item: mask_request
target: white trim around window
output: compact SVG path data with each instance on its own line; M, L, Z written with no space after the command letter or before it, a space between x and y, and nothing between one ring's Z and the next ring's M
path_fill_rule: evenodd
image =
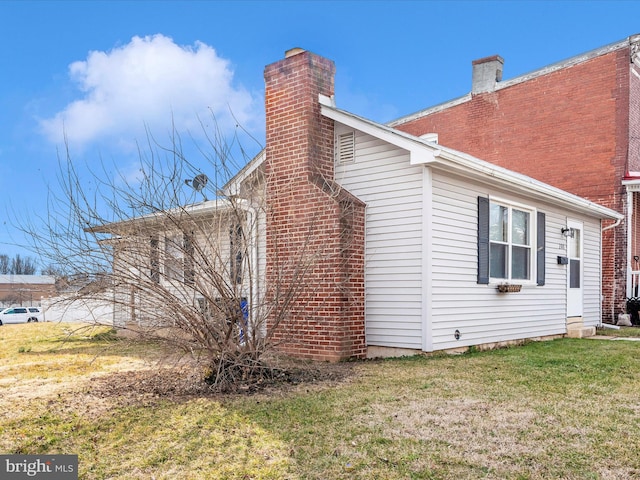
M505 282L527 284L536 284L537 218L537 212L536 208L517 202L498 197L489 196L489 280L492 285Z

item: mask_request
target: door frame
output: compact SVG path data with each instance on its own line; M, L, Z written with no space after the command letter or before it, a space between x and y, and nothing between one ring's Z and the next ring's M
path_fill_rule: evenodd
M584 226L583 222L571 219L567 219L567 227L575 231L579 231L579 235L572 237L570 236L566 238L566 250L568 261L566 273L567 302L566 300L567 318L582 317L584 304ZM579 288L571 288L572 267L571 269L572 260L579 260ZM578 256L573 255L571 247L575 241L579 241L578 250Z

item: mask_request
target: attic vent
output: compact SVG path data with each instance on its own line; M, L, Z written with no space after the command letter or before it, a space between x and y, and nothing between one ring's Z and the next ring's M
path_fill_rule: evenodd
M352 132L345 133L338 135L336 149L336 154L338 163L350 163L354 162L355 158L355 134L352 130Z

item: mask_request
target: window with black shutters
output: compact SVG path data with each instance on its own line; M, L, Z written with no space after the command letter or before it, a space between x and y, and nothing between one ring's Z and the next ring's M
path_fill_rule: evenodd
M544 285L545 265L545 215L541 212L536 212L533 208L502 201L491 200L487 197L478 197L478 283L485 284L492 282L512 282L527 283L535 280L538 285Z

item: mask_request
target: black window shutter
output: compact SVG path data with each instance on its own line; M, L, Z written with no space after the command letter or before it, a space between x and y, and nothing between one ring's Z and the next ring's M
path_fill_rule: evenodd
M541 286L545 285L545 214L541 212L537 212L537 252L536 256L537 268L537 285Z
M477 284L489 284L489 229L490 225L489 212L489 199L486 197L478 197L478 269Z

